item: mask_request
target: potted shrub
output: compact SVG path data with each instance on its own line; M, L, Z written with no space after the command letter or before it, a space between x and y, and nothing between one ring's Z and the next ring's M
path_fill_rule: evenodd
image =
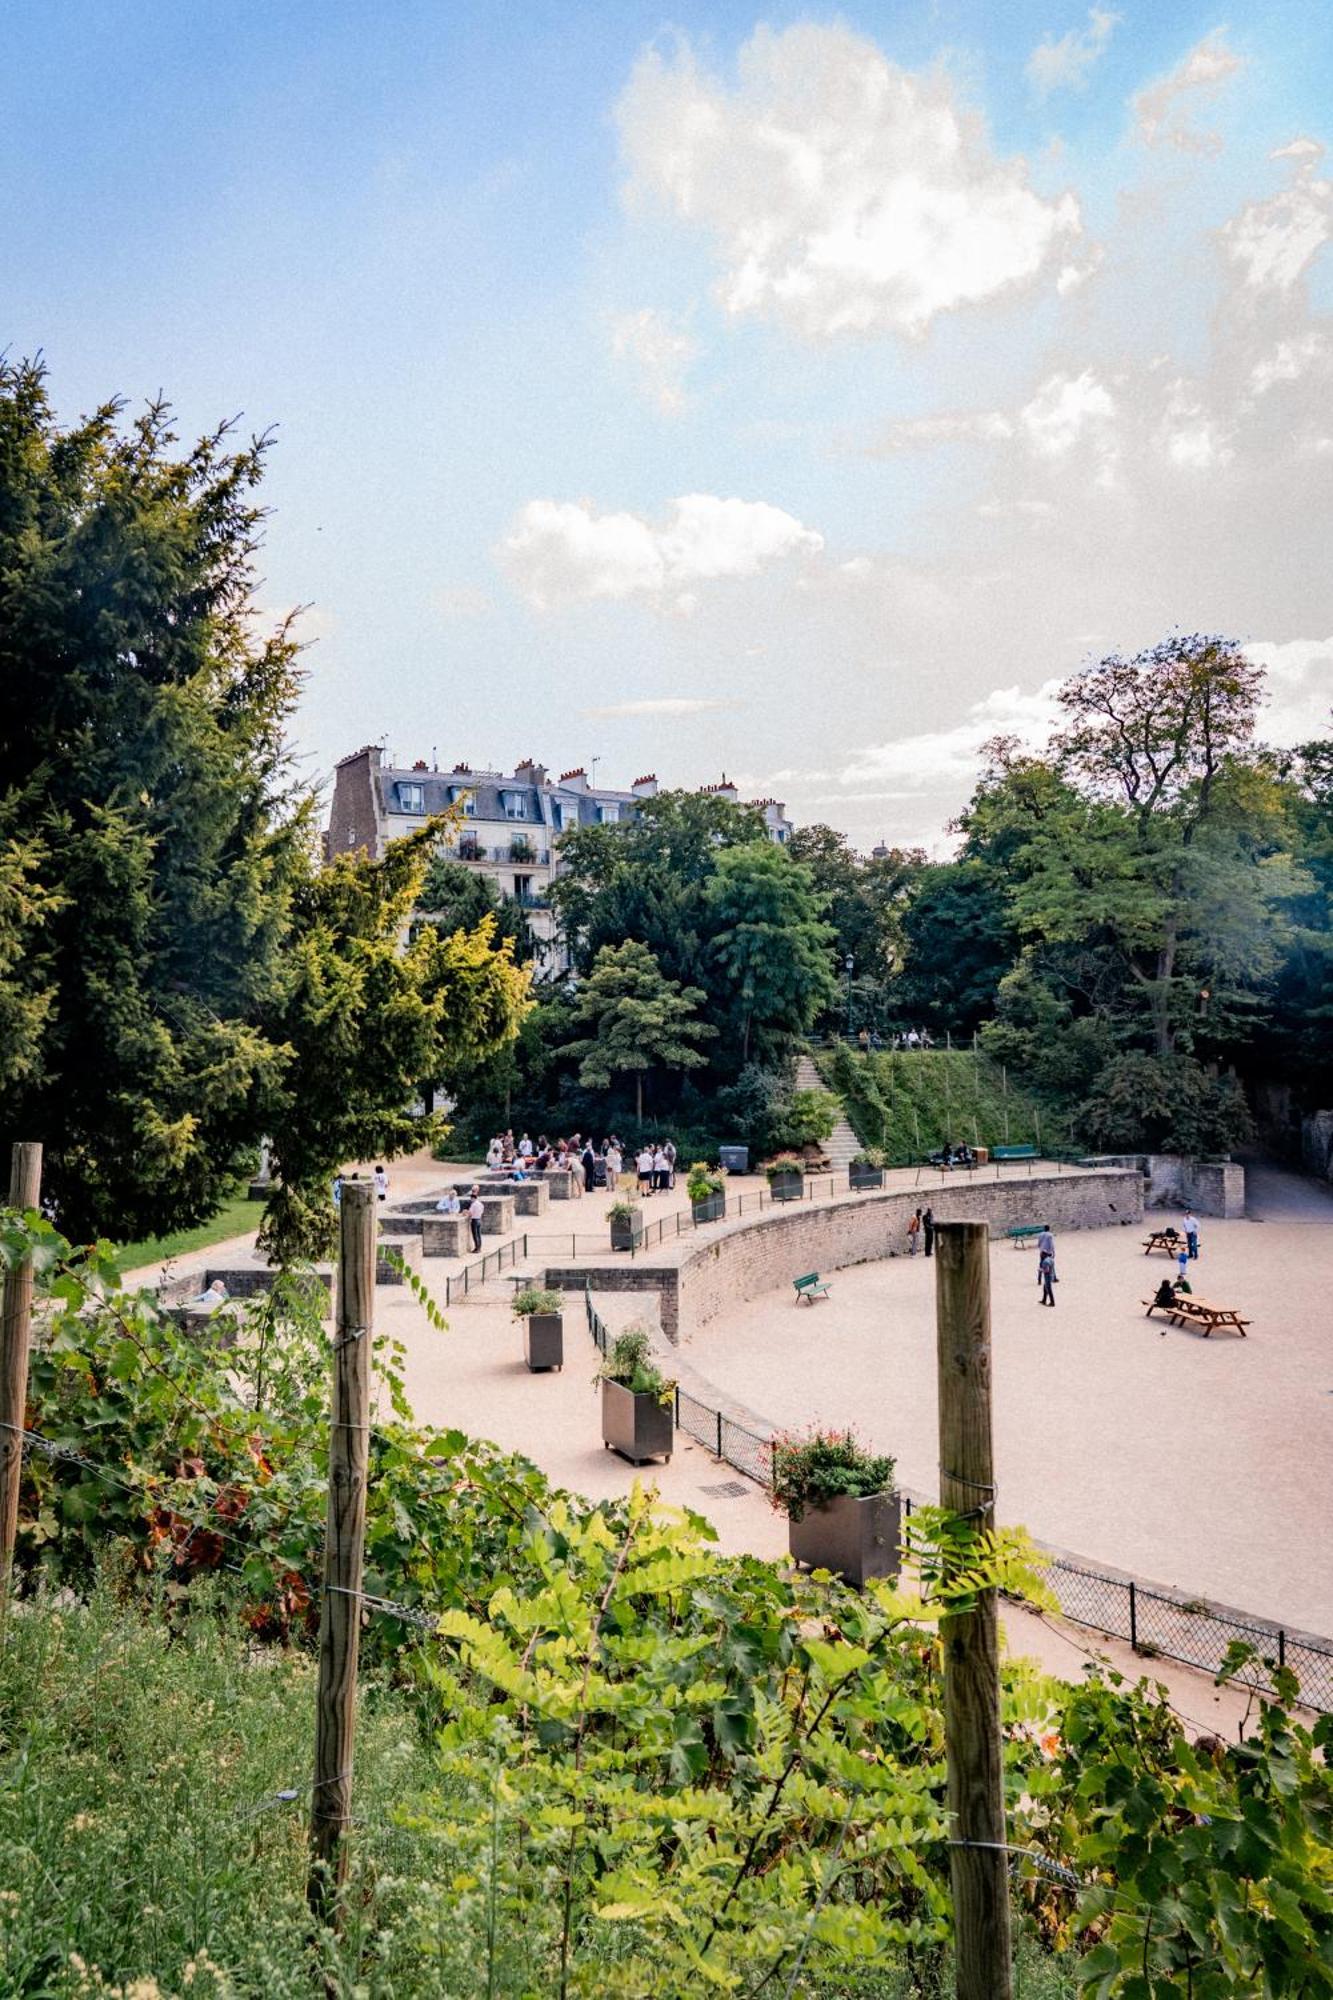
M853 1158L848 1169L851 1190L863 1190L883 1187L883 1169L869 1154L861 1153Z
M901 1512L899 1495L893 1490L894 1459L867 1451L850 1431L814 1430L803 1436L778 1436L773 1445L773 1505L789 1517L789 1548L794 1559L812 1568L831 1570L858 1588L869 1577L895 1577L901 1565Z
M653 1359L647 1330L633 1325L618 1335L604 1358L596 1379L600 1382L602 1402L602 1433L604 1445L637 1464L655 1456L670 1460L673 1443L675 1383L664 1377Z
M563 1368L563 1341L562 1296L559 1292L528 1286L515 1295L512 1305L513 1315L523 1321L525 1362L531 1372Z
M696 1162L690 1168L687 1180L687 1189L691 1203L693 1220L697 1225L720 1219L725 1215L726 1202L723 1179L703 1162Z
M634 1251L642 1241L643 1229L642 1210L637 1204L627 1199L619 1199L606 1211L611 1230L611 1247L613 1251Z
M776 1201L799 1199L803 1196L805 1176L803 1162L793 1154L784 1154L770 1162L765 1169L772 1199Z

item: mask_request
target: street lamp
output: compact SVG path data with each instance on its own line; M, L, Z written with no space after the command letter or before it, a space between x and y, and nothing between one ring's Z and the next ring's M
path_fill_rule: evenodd
M850 953L846 955L844 963L847 981L847 1038L850 1043L852 1036L852 977L854 969L854 957Z

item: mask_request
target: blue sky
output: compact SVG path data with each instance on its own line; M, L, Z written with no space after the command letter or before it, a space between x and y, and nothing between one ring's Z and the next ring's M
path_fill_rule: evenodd
M88 5L9 5L0 86L0 346L47 355L57 405L71 416L109 393L170 395L187 434L233 412L276 432L262 602L313 605L299 742L315 774L367 739L413 758L600 763L602 778L703 782L725 769L864 840L929 839L965 795L978 743L996 728L1042 729L1052 680L1091 653L1146 644L1174 625L1234 631L1273 669L1275 735L1316 727L1333 689L1333 613L1326 555L1333 467L1329 140L1333 15L1303 3L1241 6L885 5L841 9L609 5Z

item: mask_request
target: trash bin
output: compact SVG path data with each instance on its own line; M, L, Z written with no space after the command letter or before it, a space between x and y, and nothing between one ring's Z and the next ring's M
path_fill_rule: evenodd
M725 1172L733 1174L746 1174L749 1170L749 1146L732 1145L719 1147L720 1165Z

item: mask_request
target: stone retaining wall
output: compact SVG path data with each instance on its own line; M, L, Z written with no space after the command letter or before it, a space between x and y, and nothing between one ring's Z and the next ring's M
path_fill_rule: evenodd
M554 1289L660 1292L662 1331L674 1344L732 1306L749 1301L810 1270L826 1272L907 1252L906 1225L915 1208L930 1205L938 1221L973 1219L989 1222L992 1238L1003 1238L1008 1227L1047 1220L1055 1231L1140 1223L1143 1215L1143 1176L1132 1167L948 1185L937 1189L863 1194L820 1205L801 1204L723 1225L718 1235L668 1262L547 1269L545 1282Z
M1192 1208L1201 1215L1226 1219L1243 1219L1246 1212L1245 1172L1242 1163L1227 1161L1209 1162L1181 1155L1098 1155L1089 1163L1099 1167L1125 1167L1137 1169L1145 1179L1144 1206L1151 1208Z

